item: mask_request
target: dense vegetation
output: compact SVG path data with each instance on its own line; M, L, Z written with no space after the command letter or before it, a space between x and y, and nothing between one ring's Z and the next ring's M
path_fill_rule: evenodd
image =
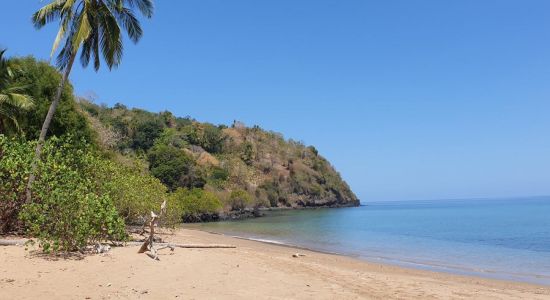
M266 131L256 126L249 128L235 121L231 127L198 122L188 117L177 117L169 112L153 113L116 104L112 108L74 97L70 83L65 85L58 108L50 128L50 137L46 142L37 169L37 177L32 187L33 199L29 203L25 197L25 190L42 121L62 76L52 67L31 57L10 59L9 65L18 70L10 79L10 84L25 87L25 92L33 102L33 108L17 111L18 130L7 130L0 128L0 232L24 231L40 238L45 250L76 250L91 242L99 240L121 240L125 238L124 224L142 224L151 210L158 210L160 203L167 199L169 210L165 224L214 220L233 214L242 214L251 209L275 207L336 206L358 205L358 200L331 165L311 146L307 147L299 142L285 140L280 134Z
M199 122L190 118L179 118L169 112L153 113L138 109L129 109L120 103L112 107L97 105L89 101L81 100L80 105L97 129L99 144L123 155L148 164L150 173L166 185L169 190L173 191L179 188L195 189L200 188L210 191L217 195L224 204L226 209L240 210L246 207L291 207L356 205L359 201L327 160L320 156L315 148L292 140L286 141L280 134L266 131L256 126L249 128L237 122L230 127ZM235 191L239 191L239 201L235 200Z

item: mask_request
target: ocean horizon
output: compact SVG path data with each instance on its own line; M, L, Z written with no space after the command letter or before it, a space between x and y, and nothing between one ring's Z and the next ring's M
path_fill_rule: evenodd
M489 199L469 199L390 201L368 202L359 207L351 208L268 211L265 217L236 221L196 224L185 226L232 236L350 256L370 261L441 272L550 285L550 196Z

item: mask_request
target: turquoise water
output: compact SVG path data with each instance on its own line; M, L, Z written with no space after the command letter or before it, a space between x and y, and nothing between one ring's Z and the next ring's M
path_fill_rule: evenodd
M550 197L486 200L452 200L389 202L370 203L366 206L355 208L278 211L269 213L266 217L241 221L200 224L198 228L225 234L310 248L315 250L338 253L375 261L426 269L550 285Z

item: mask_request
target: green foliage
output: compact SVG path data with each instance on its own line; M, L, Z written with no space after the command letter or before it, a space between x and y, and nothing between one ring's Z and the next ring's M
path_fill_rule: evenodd
M162 202L167 198L167 188L158 179L142 172L136 167L129 167L120 165L112 162L107 163L108 176L104 180L104 192L110 195L119 214L124 220L126 224L143 224L151 211L158 211ZM173 210L169 206L166 210Z
M48 110L51 102L54 98L61 79L61 75L56 69L45 62L39 61L32 57L25 57L23 58L14 58L10 60L10 64L19 71L14 73L13 83L20 86L26 86L25 92L34 99L34 108L23 113L18 118L19 124L28 140L38 139L41 127ZM48 131L49 135L55 135L60 136L66 134L70 134L81 137L90 142L94 140L94 134L83 115L79 113L77 105L74 99L72 86L68 82L62 91L61 98L54 117Z
M213 167L210 169L210 173L208 179L208 184L209 184L217 188L223 188L225 183L226 183L229 178L229 172L227 169L218 167Z
M25 142L19 139L5 137L4 135L0 135L0 233L14 231L22 227L18 219L18 214L24 203L25 195L25 184L28 179L32 159L32 155L35 144Z
M237 121L231 128L198 122L188 117L178 118L167 112L152 113L137 109L128 109L120 105L112 108L85 104L85 109L97 115L97 119L107 127L112 128L122 136L117 143L122 154L133 153L134 149L129 146L140 133L141 129L137 124L148 122L160 124L162 131L158 137L154 135L148 138L155 145L149 149L138 149L137 153L146 152L150 165L150 172L164 183L172 191L179 187L196 188L205 186L220 194L230 194L231 190L240 189L249 190L254 199L245 206L258 205L284 206L335 205L353 205L359 203L357 198L327 160L323 158L314 146L305 146L303 142L286 140L278 133L265 131L258 126L249 129ZM204 155L203 150L209 152Z
M184 151L173 146L158 144L149 152L148 157L151 174L157 178L168 187L172 191L179 187L196 188L202 188L206 182L204 171L201 170L195 163L192 158L187 155Z
M191 222L200 221L203 214L208 214L217 213L222 207L220 200L214 193L197 188L189 190L187 189L180 188L170 195L170 204L174 205L179 212L184 221Z
M28 233L39 238L44 246L44 250L65 251L77 250L89 243L100 240L120 240L125 238L124 223L139 224L145 221L150 211L158 211L161 203L167 198L166 187L157 179L143 172L139 168L122 165L104 158L83 141L66 137L62 138L52 137L45 143L42 161L38 165L37 179L33 185L33 203L25 203L25 188L32 160L35 143L0 135L0 233L25 228ZM168 213L173 214L178 210L174 207L168 206Z
M157 137L156 144L161 144L173 146L177 148L183 148L189 145L185 135L174 128L165 128L161 135L160 135L158 139Z
M202 131L200 136L199 144L207 151L213 153L219 153L222 151L223 141L224 140L221 129L211 124L205 123L203 126Z
M136 127L135 132L132 143L132 148L136 150L143 150L145 151L152 147L155 141L161 134L163 130L163 125L160 121L156 120L147 120L139 123Z
M189 125L184 126L181 130L185 135L187 140L190 144L197 145L201 147L205 150L211 153L218 153L222 152L223 148L224 137L220 128L208 123L202 123L194 122Z
M124 221L118 216L111 193L103 193L101 178L105 177L103 165L107 162L98 156L83 142L67 138L61 139L53 137L44 145L43 158L38 165L37 179L33 185L33 203L24 203L24 191L26 180L20 181L27 177L33 152L28 150L34 148L34 143L0 136L0 148L1 158L0 176L3 180L0 189L2 215L6 215L5 209L12 210L6 213L11 217L18 214L28 233L40 239L45 251L72 251L80 249L88 243L101 240L120 240L125 238ZM15 220L2 220L9 223L5 228L13 227Z
M265 191L268 200L271 207L277 207L279 203L286 203L287 199L287 196L284 191L281 187L278 181L267 181L258 187L259 190L261 190Z
M229 198L229 206L230 204L232 210L241 210L247 207L247 205L251 204L252 202L252 198L249 193L241 189L237 189L233 191L232 191Z
M254 161L255 157L254 147L252 143L248 142L244 142L246 143L243 143L242 148L243 148L241 157L244 162L248 165L252 165Z
M15 132L20 132L21 128L18 123L18 119L21 113L30 109L34 106L33 99L28 95L26 93L27 86L14 84L14 71L7 59L5 59L4 54L6 50L0 49L0 133Z

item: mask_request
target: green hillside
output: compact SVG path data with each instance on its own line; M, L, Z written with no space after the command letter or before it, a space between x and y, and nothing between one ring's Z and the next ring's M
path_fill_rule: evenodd
M327 160L321 156L313 146L306 146L299 142L284 139L281 134L264 130L256 126L250 128L239 122L235 122L230 127L199 122L188 117L184 118L178 117L169 112L153 113L138 109L130 109L121 104L110 107L97 105L85 100L80 100L79 104L94 130L98 133L97 139L100 146L117 153L119 158L143 161L152 175L158 178L172 191L178 188L202 188L215 194L227 205L226 209L231 209L231 192L241 190L249 194L251 200L244 204L248 207L302 207L325 206L354 206L359 204L358 199Z
M110 228L108 232L120 233L122 224L142 224L152 210L156 210L163 201L168 201L168 223L191 222L258 216L260 209L275 208L331 207L360 205L358 199L327 160L321 156L315 148L292 140L285 140L280 134L235 122L230 126L199 122L189 117L177 117L169 112L153 113L138 109L130 109L121 104L109 107L75 97L70 83L64 87L60 103L50 128L43 155L37 166L37 177L32 189L33 202L26 201L26 185L31 172L34 150L42 122L61 79L59 72L45 62L29 57L10 59L7 63L11 71L6 87L23 87L33 105L25 109L11 110L10 118L0 116L0 232L27 231L32 235L48 234L45 240L62 235L67 229L60 225L81 220L71 226L75 233L84 232L87 238L97 233L96 228ZM97 217L105 218L109 223L98 222ZM71 243L61 248L75 248ZM83 238L79 243L84 245L87 240Z

